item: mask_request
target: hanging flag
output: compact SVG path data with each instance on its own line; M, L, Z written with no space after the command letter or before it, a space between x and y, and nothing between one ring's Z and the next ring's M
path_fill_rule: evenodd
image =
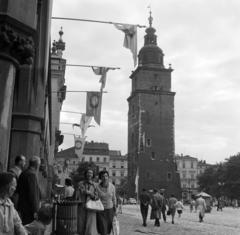
M92 119L92 116L86 116L86 114L82 114L80 122L80 128L82 133L82 137L84 137L86 132L88 128Z
M118 29L124 32L125 34L123 46L126 48L130 49L133 55L134 63L134 68L137 64L137 25L121 24L114 23L114 26Z
M92 67L93 71L96 75L102 75L100 79L99 83L101 83L101 90L102 92L103 88L105 88L106 82L106 76L109 69L110 68L104 67Z
M138 166L135 180L136 189L135 187L135 193L138 193L138 189L139 177L139 168Z
M86 107L86 115L90 117L90 116L94 116L94 118L98 125L100 126L101 116L102 97L102 92L87 92Z
M78 137L74 135L74 139L75 153L76 154L78 155L79 161L82 161L82 155L84 147L85 142L85 138L80 137L80 136Z

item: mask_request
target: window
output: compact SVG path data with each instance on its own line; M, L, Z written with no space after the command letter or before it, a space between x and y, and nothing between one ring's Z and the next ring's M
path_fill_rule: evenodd
M116 172L114 171L112 171L112 176L116 177L114 176L116 176Z
M147 147L151 146L151 139L147 139Z
M172 179L172 174L173 173L169 172L167 174L167 181L171 181Z
M151 155L151 159L154 160L155 160L155 152L152 152Z
M184 171L183 173L183 177L185 180L186 176L186 173Z
M132 114L136 113L135 112L135 105L133 103L132 108Z
M183 188L186 188L186 184L183 184Z
M194 165L192 161L191 163L191 167L192 169Z
M116 168L116 166L117 165L113 164L113 168Z
M124 165L121 165L121 168L124 168Z
M182 168L185 168L185 161L183 161L183 165Z
M191 174L191 179L194 179L194 174Z
M121 177L124 177L124 171L121 171L120 174Z
M92 157L91 158L90 156L89 161L92 162Z
M99 162L99 157L97 157L96 161Z
M106 158L104 156L104 162L106 162Z
M73 161L73 164L75 164L75 161Z

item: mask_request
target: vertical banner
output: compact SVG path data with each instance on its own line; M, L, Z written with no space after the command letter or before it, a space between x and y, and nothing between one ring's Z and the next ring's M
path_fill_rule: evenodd
M85 138L80 137L80 136L78 137L74 135L74 139L75 153L76 154L78 155L79 161L82 161L82 155L84 147L85 142Z
M92 116L88 117L90 116L86 116L86 114L82 114L80 122L80 127L82 135L82 137L84 137L87 130L89 126L92 119Z
M102 97L102 92L87 92L86 107L86 116L94 116L94 119L99 126L100 126L101 119L101 115Z
M135 191L138 195L138 190L139 176L139 168L138 166L135 180L136 189L135 187Z

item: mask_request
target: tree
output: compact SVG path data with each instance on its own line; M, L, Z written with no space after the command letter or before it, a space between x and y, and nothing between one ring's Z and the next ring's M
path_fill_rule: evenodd
M117 195L119 195L123 197L127 195L127 188L128 178L126 177L121 180L121 183L120 188L119 186L116 190Z
M72 180L72 182L75 188L78 182L79 184L79 182L84 180L84 174L85 170L89 167L94 169L96 176L98 176L99 167L98 166L93 163L95 162L81 162L76 170L70 173L70 177ZM97 178L99 177L95 177L95 181L96 179Z
M235 199L239 199L240 197L240 153L237 153L236 155L229 157L231 158L226 159L225 168L223 174L223 183L224 181L223 189L224 193L228 198Z

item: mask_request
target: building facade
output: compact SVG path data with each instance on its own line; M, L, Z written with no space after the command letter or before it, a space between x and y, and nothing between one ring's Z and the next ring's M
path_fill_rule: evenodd
M172 192L178 197L181 195L180 177L176 169L176 165L174 159L175 152L174 141L174 100L175 92L171 92L171 74L173 70L171 67L165 68L163 59L164 55L162 50L157 45L157 37L155 34L156 30L152 26L153 19L150 14L149 21L149 26L146 30L146 34L144 37L144 45L139 52L138 57L138 67L133 72L130 77L132 81L132 91L130 97L127 99L129 108L128 115L128 197L137 197L135 192L145 188L150 191L156 188L165 190L165 194L168 198ZM139 177L138 184L134 184L137 177Z
M89 142L86 141L84 147L82 161L87 162L93 162L99 167L99 171L103 170L107 170L109 173L109 181L113 183L114 185L119 186L121 185L121 181L127 176L127 156L122 156L120 151L109 150L109 146L107 143ZM79 159L75 151L75 147L72 147L59 152L55 155L54 162L54 171L58 176L60 180L60 184L64 186L65 179L70 177L70 173L78 168L79 163Z
M128 169L127 156L122 156L120 151L112 150L110 150L109 153L110 157L109 166L110 182L114 184L116 187L116 188L122 185L122 183L126 180L128 172L127 167Z
M207 164L205 160L198 161L198 159L190 156L181 154L182 155L175 155L175 159L177 164L177 169L179 173L181 182L182 196L185 201L190 200L192 196L198 193L198 187L197 176L202 174L210 165L211 164Z

